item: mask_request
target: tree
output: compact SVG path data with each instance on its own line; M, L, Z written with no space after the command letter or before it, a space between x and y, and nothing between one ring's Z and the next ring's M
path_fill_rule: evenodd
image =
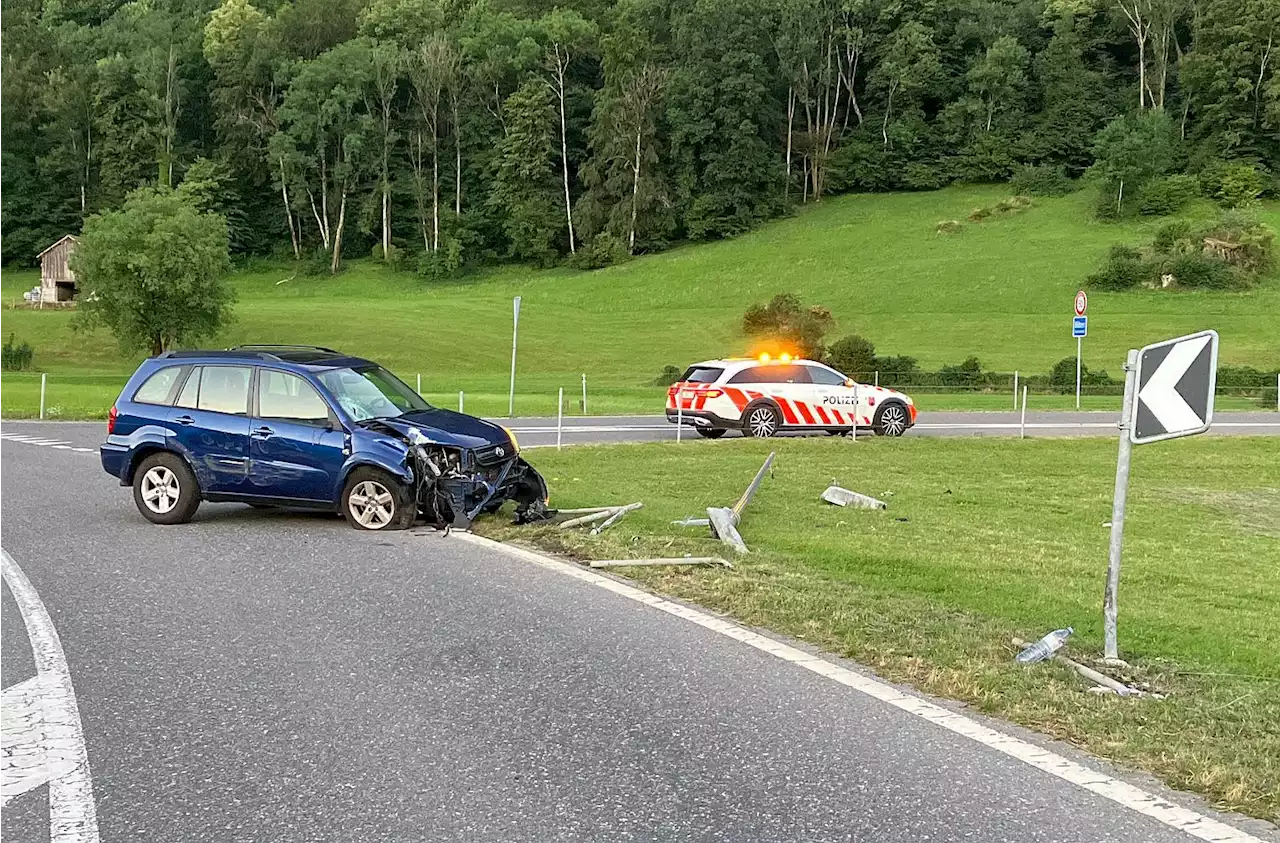
M531 79L519 87L504 103L507 130L501 144L501 160L490 202L504 212L504 230L509 240L511 256L541 265L550 265L559 254L556 244L558 189L554 163L555 153L553 136L554 106L550 89L542 82Z
M1134 188L1151 178L1167 171L1171 153L1171 127L1167 118L1161 111L1149 111L1139 114L1130 114L1112 121L1099 132L1095 144L1096 161L1094 167L1105 180L1104 190L1115 189L1116 215L1122 213L1126 182Z
M414 175L415 195L425 248L430 251L440 248L440 186L439 141L444 133L446 96L456 104L461 72L459 51L453 41L443 33L435 33L419 47L409 61L409 74L420 123L415 129L410 154ZM452 123L455 139L457 191L461 190L461 156L455 105L450 111L455 118ZM425 136L429 136L431 164L430 199L430 217L428 221L424 147ZM460 213L460 192L456 192L455 213Z
M804 307L796 295L782 292L774 296L767 305L753 304L744 314L742 324L744 333L757 340L781 345L779 350L812 359L821 359L823 355L823 339L834 323L834 318L827 308L819 306Z
M121 209L89 217L70 264L85 292L73 322L79 329L108 328L126 353L144 350L155 356L167 349L217 335L229 319L234 295L222 276L229 270L227 226L221 216L200 211L190 198L167 188L143 188L130 193Z
M998 110L1009 110L1017 107L1027 82L1025 70L1029 57L1028 51L1012 36L1003 34L965 74L970 93L982 103L985 120L983 130L989 133L992 129L992 122Z
M567 139L566 101L569 69L575 55L592 47L597 34L595 25L574 10L557 8L538 22L545 40L543 67L549 77L547 81L558 106L562 178L569 247L571 254L576 252L570 188L570 164Z
M391 235L391 159L400 134L396 131L397 113L397 97L401 73L406 62L403 52L395 43L366 40L364 45L368 52L369 64L368 84L365 89L366 113L372 115L379 142L378 184L380 195L381 241L383 260L389 259L392 250Z
M293 163L286 169L296 174L300 183L298 192L306 196L324 248L330 255L330 271L336 274L341 262L341 252L349 198L368 169L368 143L373 130L372 119L359 108L372 71L368 41L349 41L301 65L286 92L279 113L282 130L272 138L272 155ZM335 220L332 202L337 203Z
M844 337L831 345L827 350L825 361L834 368L853 378L865 377L879 370L878 360L873 343L857 334Z
M884 93L885 101L882 134L884 147L891 145L888 129L892 117L895 97L899 100L899 104L911 103L931 84L941 71L940 53L929 30L918 21L910 21L897 28L890 37L872 78Z

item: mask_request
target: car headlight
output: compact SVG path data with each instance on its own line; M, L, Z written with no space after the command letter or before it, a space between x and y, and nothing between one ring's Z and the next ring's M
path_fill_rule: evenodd
M516 452L519 453L520 447L515 433L509 428L504 427L502 428L508 435L512 445Z

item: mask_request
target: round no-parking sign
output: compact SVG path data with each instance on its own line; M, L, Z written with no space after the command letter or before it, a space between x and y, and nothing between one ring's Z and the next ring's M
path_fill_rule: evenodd
M1087 296L1084 290L1079 290L1075 297L1074 304L1075 314L1078 316L1084 316L1087 309Z

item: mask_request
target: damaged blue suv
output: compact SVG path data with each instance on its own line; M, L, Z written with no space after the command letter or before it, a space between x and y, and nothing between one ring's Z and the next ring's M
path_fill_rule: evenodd
M503 427L469 415L433 407L377 363L321 347L253 345L222 351L170 351L142 362L109 412L107 441L100 448L103 468L125 486L131 486L138 511L155 524L189 522L201 501L235 501L252 505L336 509L358 530L408 529L420 516L435 526L468 526L481 512L495 512L508 500L516 502L515 519L521 523L549 518L547 488L542 476L520 456L515 436Z

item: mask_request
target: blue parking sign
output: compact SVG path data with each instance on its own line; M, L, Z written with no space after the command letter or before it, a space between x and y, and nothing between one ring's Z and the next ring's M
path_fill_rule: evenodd
M1087 316L1073 316L1072 335L1075 338L1081 338L1087 336Z

